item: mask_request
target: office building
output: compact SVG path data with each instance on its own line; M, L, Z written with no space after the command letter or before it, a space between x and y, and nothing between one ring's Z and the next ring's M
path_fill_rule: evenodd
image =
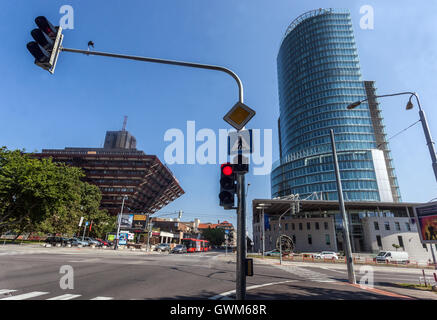
M184 192L176 178L167 166L161 162L156 155L148 155L141 151L136 149L136 139L124 128L120 131L107 131L104 148L75 148L67 147L63 149L43 149L41 153L33 154L39 158L51 158L56 162L62 162L69 165L82 168L85 174L84 181L98 186L102 192L101 209L106 209L109 214L116 215L121 211L122 200L124 195L129 196L125 202L124 213L154 213L181 196Z
M277 59L280 114L278 122L279 136L280 159L274 164L271 177L271 187L272 197L279 197L298 193L302 199L316 192L319 199L338 200L335 178L330 137L330 129L334 130L345 201L370 201L397 202L401 200L399 189L393 167L375 92L374 82L362 80L358 56L349 11L329 9L319 9L305 13L293 21L288 28L282 41ZM369 101L352 110L346 110L349 104L368 97Z

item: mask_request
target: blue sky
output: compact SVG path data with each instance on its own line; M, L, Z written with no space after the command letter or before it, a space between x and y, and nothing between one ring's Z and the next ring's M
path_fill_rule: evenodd
M258 112L248 127L273 130L273 160L278 160L277 121L279 113L277 86L276 57L283 34L291 21L304 12L321 7L347 8L351 11L363 78L376 81L379 94L407 91L417 91L427 115L431 131L437 138L436 80L437 66L437 22L435 15L437 3L429 1L361 1L219 0L99 1L1 1L0 6L0 35L5 41L0 52L1 69L0 90L2 101L0 111L0 144L12 149L40 150L44 148L85 147L101 147L106 130L121 129L124 114L129 116L127 128L137 139L139 149L164 159L164 150L170 144L163 139L167 129L177 128L185 132L187 120L196 120L196 129L209 128L216 130L229 127L221 118L237 102L238 92L234 81L227 75L215 72L65 53L61 54L55 76L35 66L25 46L31 39L30 32L34 27L34 17L44 15L56 24L62 16L59 12L60 6L68 4L74 8L74 29L65 31L64 47L86 49L87 41L94 40L96 50L222 65L234 70L244 82L245 103ZM224 211L218 205L219 165L169 165L187 193L161 211L184 211L184 221L199 217L202 222L230 221L236 225L235 211ZM390 142L403 201L425 202L437 197L436 183L422 129L418 124ZM407 95L380 100L388 137L418 120L417 110L404 111ZM253 198L270 198L270 177L249 174L246 179L250 184L247 200L249 207ZM375 15L374 30L361 30L359 26L362 5L373 5ZM248 228L251 233L251 213L248 209Z

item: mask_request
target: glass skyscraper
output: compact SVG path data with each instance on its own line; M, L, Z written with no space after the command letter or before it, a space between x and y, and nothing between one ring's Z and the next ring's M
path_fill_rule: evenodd
M373 201L396 202L401 200L377 100L376 99L374 82L362 80L357 50L355 43L350 14L347 10L329 9L317 9L301 15L290 24L282 41L277 59L280 117L278 122L279 136L280 158L274 165L271 177L272 197L279 197L298 193L302 199L316 192L318 199L331 200L338 200L334 171L329 130L334 130L345 201ZM350 103L367 98L369 101L352 110L346 108Z

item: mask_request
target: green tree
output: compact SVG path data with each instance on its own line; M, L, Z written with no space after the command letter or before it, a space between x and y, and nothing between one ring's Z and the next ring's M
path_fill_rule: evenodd
M396 244L392 244L392 245L396 250L397 251L401 246Z
M98 187L80 180L85 176L80 168L71 167L61 163L53 163L51 159L36 159L18 150L10 151L5 148L0 148L0 231L14 231L18 235L25 232L36 232L56 234L72 234L79 231L78 224L80 217L84 217L85 221L93 221L92 234L101 237L107 232L114 229L116 218L108 216L105 211L99 209L101 198L101 193Z
M215 245L217 246L222 245L225 240L225 232L223 229L219 228L212 228L208 227L208 229L203 230L202 233L203 237L210 242L211 245Z
M36 225L48 218L50 214L56 215L58 211L62 212L69 205L80 199L79 189L80 185L77 183L83 174L79 168L68 167L62 164L55 164L49 159L40 160L31 157L18 150L10 151L5 148L0 148L0 230L11 230L19 228L24 229L28 228L31 224Z

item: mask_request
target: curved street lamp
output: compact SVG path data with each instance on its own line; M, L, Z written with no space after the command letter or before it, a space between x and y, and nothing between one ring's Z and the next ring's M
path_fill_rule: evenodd
M419 110L420 121L421 121L426 140L429 151L432 161L432 165L436 181L437 181L437 160L436 153L429 128L427 122L425 114L421 107L420 102L418 96L415 92L402 92L398 93L374 96L374 98L378 98L385 97L403 95L410 95L408 102L406 106L406 110L410 110L413 108L412 97L415 96ZM357 101L348 105L347 108L349 110L353 109L360 105L361 103L370 100L368 99L362 99L364 100Z

